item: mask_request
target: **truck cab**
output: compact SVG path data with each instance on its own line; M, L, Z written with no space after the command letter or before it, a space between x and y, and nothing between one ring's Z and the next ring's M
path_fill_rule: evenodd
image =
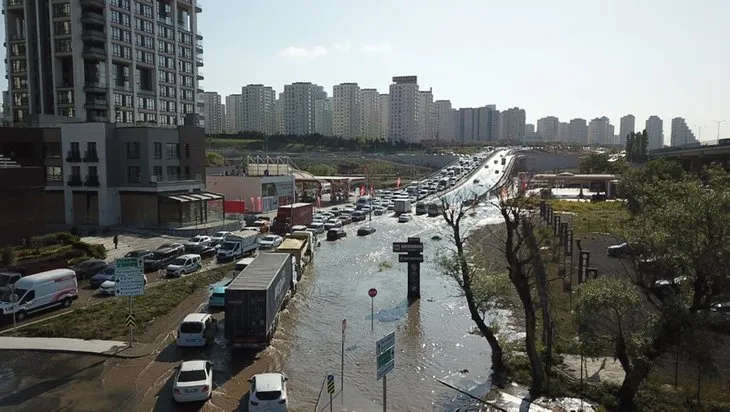
M218 250L216 257L219 262L225 262L240 258L255 251L258 247L258 232L246 231L239 234L229 235Z

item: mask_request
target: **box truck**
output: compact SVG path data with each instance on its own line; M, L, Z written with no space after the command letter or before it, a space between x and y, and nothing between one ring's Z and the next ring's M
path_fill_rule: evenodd
M410 200L406 199L400 199L394 201L394 212L398 215L404 213L412 213L412 206Z
M216 257L219 262L226 262L241 258L246 255L255 252L258 247L258 241L259 233L255 231L245 231L227 236L225 241L221 245L217 252Z
M296 204L279 206L275 217L271 226L271 231L278 235L283 236L291 231L293 226L300 225L306 225L312 224L314 205L310 203L294 203Z
M272 339L278 325L280 313L295 291L296 283L291 255L282 253L263 253L256 257L228 286L225 291L225 337L233 347L254 348L260 349L267 347Z

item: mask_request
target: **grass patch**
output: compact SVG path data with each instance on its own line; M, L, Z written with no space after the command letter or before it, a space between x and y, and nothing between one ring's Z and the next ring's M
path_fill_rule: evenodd
M389 261L384 261L379 264L379 272L381 272L387 269L388 269L392 268L393 264Z
M103 303L77 310L72 313L20 329L15 335L29 337L56 337L86 339L98 339L111 340L126 336L129 332L125 324L125 319L128 312L128 303L126 298L110 298ZM167 314L173 310L192 294L222 279L232 267L232 264L220 268L164 283L158 286L147 288L143 296L135 297L134 302L134 312L138 323L134 333L139 336L158 317Z
M613 232L627 222L629 215L622 202L618 201L608 202L583 202L552 200L548 202L553 208L553 210L573 214L572 219L572 226L574 233L579 234L596 232L605 233Z

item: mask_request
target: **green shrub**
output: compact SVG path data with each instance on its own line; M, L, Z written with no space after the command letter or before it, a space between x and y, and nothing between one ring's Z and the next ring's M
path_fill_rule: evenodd
M32 248L38 248L48 246L70 244L81 239L77 236L67 232L56 232L54 233L46 234L44 235L31 237L29 243Z
M81 241L72 241L72 246L76 249L82 252L82 254L90 256L93 258L102 259L106 258L106 250L103 244L91 244Z
M15 264L16 259L16 255L14 249L11 247L5 247L2 251L2 253L0 257L0 264L7 266L9 266Z

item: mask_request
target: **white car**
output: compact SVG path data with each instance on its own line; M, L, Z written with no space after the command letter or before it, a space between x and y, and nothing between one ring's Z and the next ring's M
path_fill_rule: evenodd
M225 240L228 236L232 234L232 232L226 231L221 231L217 232L211 236L211 242L214 244L219 244L225 241Z
M411 221L412 218L410 214L406 213L403 213L399 215L398 220L399 223L406 223L410 221Z
M252 226L246 226L242 228L242 231L252 231L261 233L260 232L260 227Z
M327 230L343 227L342 226L342 221L338 219L329 219L331 220L326 221L324 225L326 231Z
M259 239L258 244L259 242L259 248L264 249L272 249L278 247L283 241L283 237L276 235L266 235Z
M248 410L251 412L288 412L288 402L286 384L288 378L282 373L264 373L255 375L249 380L250 385L249 402L249 406Z
M173 400L177 402L195 402L208 400L212 396L213 382L213 370L211 361L201 360L183 361L178 367L174 378L173 387Z
M116 282L113 280L107 280L102 283L97 291L102 295L115 296L116 290ZM147 276L143 273L144 281L145 286L148 281Z
M174 259L166 268L166 275L170 277L177 277L194 272L202 267L202 259L200 255L196 254L185 254Z
M208 245L212 243L212 239L210 236L200 235L196 235L187 242L186 243L187 246L201 246Z

